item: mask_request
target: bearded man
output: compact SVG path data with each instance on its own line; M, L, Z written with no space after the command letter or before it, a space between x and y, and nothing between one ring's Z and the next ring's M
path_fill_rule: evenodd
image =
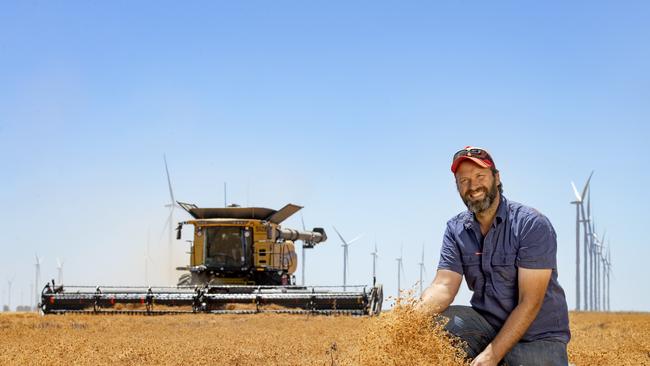
M567 305L563 289L559 286L556 259L557 244L555 232L549 220L537 210L509 200L504 197L499 173L491 156L485 149L469 146L454 154L451 167L459 194L468 209L447 222L436 276L431 284L422 295L417 310L431 314L439 314L448 319L446 329L466 342L465 350L472 361L471 365L568 365L567 347L570 337ZM469 306L450 306L459 290L463 277L473 294Z

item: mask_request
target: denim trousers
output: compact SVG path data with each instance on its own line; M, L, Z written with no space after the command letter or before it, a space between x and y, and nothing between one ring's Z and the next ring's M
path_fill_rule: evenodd
M468 344L465 348L469 358L473 359L480 354L495 337L497 333L487 320L472 308L468 306L451 306L440 315L450 320L444 326L448 332L464 340ZM526 366L531 365L568 366L567 346L564 342L549 340L538 340L529 342L519 341L506 355L499 365L517 366L521 365Z

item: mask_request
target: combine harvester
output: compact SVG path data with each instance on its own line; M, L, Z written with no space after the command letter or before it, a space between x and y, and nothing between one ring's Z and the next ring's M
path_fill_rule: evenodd
M279 210L253 207L200 208L193 204L177 202L195 219L178 223L176 240L180 240L183 225L194 225L194 235L190 255L190 265L176 269L188 272L180 276L177 287L150 287L66 286L49 283L43 288L40 307L44 314L79 313L165 314L186 313L255 313L262 312L365 315L378 315L381 311L383 294L382 285L364 286L349 286L339 291L340 287L314 286L296 286L293 274L297 267L297 257L294 242L299 240L303 242L303 248L311 248L327 239L325 231L321 228L315 228L311 231L282 228L280 224L303 207L290 204Z

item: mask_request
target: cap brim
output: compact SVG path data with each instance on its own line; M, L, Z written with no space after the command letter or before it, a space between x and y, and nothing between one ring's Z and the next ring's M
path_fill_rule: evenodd
M486 168L488 168L492 166L490 163L478 158L467 156L461 156L459 157L453 161L451 168L452 173L455 173L457 169L460 164L461 163L466 160L469 160L473 162L481 167Z

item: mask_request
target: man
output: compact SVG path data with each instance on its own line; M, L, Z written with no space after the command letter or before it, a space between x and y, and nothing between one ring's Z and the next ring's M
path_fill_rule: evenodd
M423 294L417 310L432 314L440 314L449 319L445 329L467 342L466 350L473 366L505 364L510 365L568 365L566 346L570 338L567 306L564 293L557 280L556 251L557 247L555 231L547 218L534 209L506 199L502 194L503 190L499 174L491 155L484 149L469 146L453 155L451 170L454 174L458 192L468 209L448 221L443 240L437 273L432 283ZM463 276L473 294L470 306L450 306L459 289Z

